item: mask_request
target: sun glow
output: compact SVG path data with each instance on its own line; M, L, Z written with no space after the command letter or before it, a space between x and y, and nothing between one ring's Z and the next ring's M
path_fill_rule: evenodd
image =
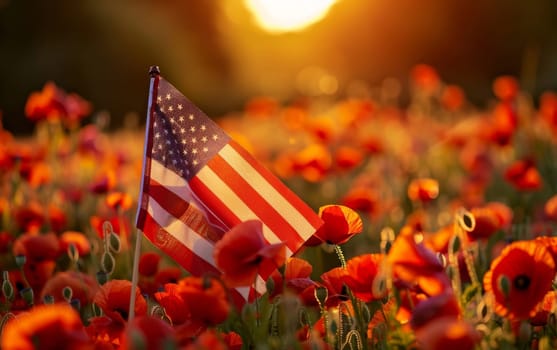
M253 14L258 24L264 29L273 33L277 33L301 30L323 19L327 14L331 6L338 0L244 0L247 7Z

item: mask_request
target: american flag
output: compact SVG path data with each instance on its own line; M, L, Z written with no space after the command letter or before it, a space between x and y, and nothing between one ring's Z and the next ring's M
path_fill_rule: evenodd
M214 122L153 69L152 73L146 130L143 176L136 225L152 243L166 253L193 275L220 274L213 257L213 245L231 228L241 222L252 219L260 220L263 224L264 236L269 243L285 242L287 256L294 254L322 223L318 215L268 170L259 163ZM265 291L265 281L272 271L266 270L260 272L254 287L260 293ZM245 300L249 295L249 288L239 288L239 292Z

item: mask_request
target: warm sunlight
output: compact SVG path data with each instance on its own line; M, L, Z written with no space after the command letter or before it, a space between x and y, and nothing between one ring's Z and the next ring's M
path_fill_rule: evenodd
M257 22L262 28L270 32L277 33L301 30L319 21L324 18L331 7L337 0L314 0L310 1L290 0L245 0L245 4L254 15Z

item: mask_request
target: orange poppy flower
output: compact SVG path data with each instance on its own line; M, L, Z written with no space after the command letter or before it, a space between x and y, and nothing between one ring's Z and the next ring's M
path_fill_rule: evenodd
M325 117L318 117L320 118L315 118L306 122L306 128L307 132L317 140L325 144L331 141L334 136L336 128L332 119Z
M518 160L511 164L505 171L504 178L519 191L532 191L539 190L542 186L542 179L540 174L536 167L534 160L528 158L519 160Z
M294 172L300 174L306 181L313 182L317 182L323 179L330 171L332 164L332 156L325 146L318 144L311 144L294 155L292 165Z
M461 108L464 104L466 99L465 94L462 88L456 85L448 85L444 87L441 97L441 103L447 110L452 111L456 111Z
M88 255L91 251L91 244L87 237L81 232L75 231L66 231L60 235L59 239L61 252L67 252L69 245L73 244L79 253L80 256Z
M440 294L421 301L416 306L412 311L410 322L411 327L415 330L419 329L423 327L437 319L450 316L451 317L458 318L461 314L461 310L457 299L452 291Z
M403 228L393 243L388 253L387 258L388 263L391 264L394 276L409 284L416 284L420 287L422 291L429 295L436 295L445 292L450 286L450 282L448 276L444 273L444 268L434 252L426 247L422 242L417 243L413 230L407 228Z
M419 348L425 350L443 350L447 349L456 350L465 350L474 349L481 339L480 335L470 323L452 316L448 316L436 319L428 323L416 333L416 337Z
M272 273L270 277L272 279L274 287L270 293L271 298L284 293L284 288L295 293L299 293L308 287L316 284L310 277L313 269L312 265L305 260L291 256L286 262L284 272L284 277L277 269Z
M336 151L334 155L335 162L338 168L345 170L350 170L358 166L363 162L364 158L364 154L360 149L349 146L340 146Z
M326 205L319 208L318 215L320 216L324 223L308 241L306 241L305 245L310 246L318 245L324 242L328 244L334 244L339 245L345 243L355 235L361 233L363 230L363 222L357 212L346 206L342 205Z
M382 205L385 205L380 200L379 192L375 189L367 186L359 186L351 189L341 200L341 204L359 212L367 213L370 217L374 217L378 216L381 211Z
M553 133L557 132L557 93L553 92L544 92L540 98L540 102L539 112L541 117L553 132Z
M16 318L9 321L3 328L0 339L0 347L3 349L69 349L91 349L92 343L85 330L79 314L68 304L60 303L58 304L36 306L28 312L20 314Z
M157 273L159 264L161 258L160 255L154 252L147 252L142 254L139 261L138 270L140 275L147 276L153 276Z
M110 192L106 197L105 201L106 205L116 211L129 209L132 205L132 199L130 195L126 193L120 192Z
M276 114L279 109L279 105L276 99L270 97L264 96L251 98L245 105L244 110L248 116L258 118L267 118L272 116Z
M104 170L97 175L93 180L93 181L89 187L90 191L95 194L105 194L113 190L116 185L117 180L114 171L110 170Z
M112 226L114 233L118 234L124 230L127 232L131 232L131 228L129 220L120 220L117 216L105 217L95 216L91 216L89 221L91 225L97 234L99 238L104 239L104 234L103 225L105 221L109 221ZM123 223L123 227L122 228L121 223Z
M99 288L97 281L92 276L76 271L64 271L62 272L58 272L46 282L41 292L40 298L44 300L44 297L48 295L54 297L54 302L64 302L65 300L63 293L63 289L66 287L70 287L72 291L72 299L76 299L79 300L82 306L89 304L93 299Z
M547 218L553 221L557 221L557 194L551 197L545 202L544 209L544 213Z
M427 203L437 198L439 194L439 184L437 180L430 178L418 178L420 179L415 179L410 182L407 193L410 200L417 202Z
M100 287L94 297L94 303L98 305L104 312L104 314L117 323L126 323L128 318L129 313L131 290L132 285L130 281L126 280L110 280ZM147 303L142 295L140 290L136 287L135 296L136 298L134 311L137 316L145 315L147 311Z
M276 268L284 264L286 253L285 243L267 244L264 239L262 222L257 220L248 220L237 225L224 234L223 238L216 243L214 247L214 256L216 264L223 273L222 277L226 284L231 287L246 286L252 285L258 272L267 271L270 273Z
M519 90L519 86L518 82L516 78L511 76L500 76L494 80L492 88L494 93L496 97L503 101L511 101L515 99L518 94Z
M30 170L26 179L30 186L34 189L36 189L41 186L46 185L52 181L52 170L48 163L42 162L38 162L33 164Z
M410 73L410 77L412 82L414 86L423 91L429 93L434 93L440 87L441 81L440 77L435 68L429 65L425 64L416 64L412 69Z
M516 130L518 125L518 119L515 108L510 103L499 103L494 109L488 124L486 127L486 134L487 140L493 142L497 145L501 146L505 146L509 145Z
M186 309L190 311L190 323L195 324L202 328L215 326L225 321L228 317L230 310L230 305L227 297L227 293L222 284L214 279L189 276L183 279L179 282L177 291L184 301L186 305Z
M539 236L535 238L534 242L540 244L548 250L552 256L555 262L555 263L557 267L557 237L553 236ZM552 235L552 231L548 233Z
M499 256L493 260L490 270L484 275L483 283L485 291L494 295L494 309L497 314L514 319L527 319L534 311L535 306L539 303L550 289L555 275L555 263L549 251L540 244L533 241L516 241L505 247Z
M501 228L499 218L494 210L488 207L476 207L469 210L474 217L475 221L475 225L472 231L467 232L467 236L473 241L481 239L487 239Z
M342 277L344 282L352 291L356 297L366 302L380 299L386 295L386 289L381 291L375 291L374 288L375 279L377 278L380 271L380 266L383 260L383 255L379 254L364 254L348 260L346 267L346 273Z
M229 350L229 348L224 341L222 336L217 330L209 329L204 331L196 337L194 341L186 346L183 350L206 350L210 349L219 350Z
M141 345L141 349L148 350L156 350L170 347L177 348L177 341L174 330L169 324L157 317L144 315L146 316L133 317L135 318L127 325L126 329L123 333L120 346L120 349L125 350L132 350L137 348L139 343Z
M534 315L530 317L530 323L534 326L544 326L547 324L549 316L554 308L556 302L557 296L557 291L552 290L547 292L542 301L535 307L534 311Z

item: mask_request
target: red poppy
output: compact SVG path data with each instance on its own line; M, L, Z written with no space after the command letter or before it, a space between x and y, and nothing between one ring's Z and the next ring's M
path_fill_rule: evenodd
M52 82L47 82L41 91L31 93L27 100L25 107L25 113L28 118L33 121L52 120L58 120L65 114L64 99L64 92L60 89Z
M554 221L557 221L557 194L551 197L545 202L544 209L544 213L547 218Z
M90 349L92 344L85 330L79 314L73 308L67 304L60 303L58 304L36 306L28 312L20 314L14 319L7 322L2 331L0 337L0 348L5 349L66 349L70 350L77 349Z
M440 294L429 298L419 302L413 310L410 322L411 327L415 330L423 327L437 319L450 316L456 318L460 317L461 311L458 301L452 291Z
M474 207L470 211L474 218L475 222L474 228L470 231L466 233L471 240L487 239L501 228L499 218L494 210L488 207Z
M49 184L52 180L52 170L48 163L44 162L35 162L31 167L25 179L33 189L37 189L38 187L43 186Z
M384 278L380 275L379 275L383 259L383 255L379 254L364 254L348 260L346 267L346 273L343 277L344 283L350 288L354 295L365 302L368 302L379 299L385 296L387 291L386 288L381 289L376 287L377 282L376 278Z
M190 317L190 312L188 304L184 300L182 296L179 291L178 285L173 283L169 283L164 286L164 290L156 293L153 295L161 307L165 309L166 314L171 321L173 325L179 325L185 323Z
M186 346L184 350L220 350L227 350L229 349L225 342L224 343L223 336L216 330L212 329L208 329L203 332L196 337L194 341Z
M485 130L487 140L492 142L500 146L505 146L509 145L516 130L518 125L518 119L515 108L510 103L499 103L494 109Z
M284 243L266 244L263 234L263 226L260 220L248 220L237 225L225 234L222 239L217 242L214 247L214 256L216 264L223 273L222 278L229 287L246 286L253 285L256 275L263 270L271 273L275 268L279 267L285 262L286 250Z
M117 180L114 171L105 169L104 171L99 172L89 187L90 191L95 194L105 194L109 192L115 188Z
M106 217L94 216L90 216L90 223L93 228L98 235L99 238L104 239L104 233L103 226L105 221L108 221L112 226L114 233L118 234L124 230L127 232L131 232L131 228L130 224L128 220L121 220L116 216ZM120 225L123 224L123 227Z
M347 270L341 267L337 267L327 271L320 276L320 278L323 282L323 286L327 288L327 295L326 306L335 306L342 301L346 301L348 297L347 291L345 287L344 279L347 273Z
M557 292L553 290L549 290L551 291L547 292L542 301L535 307L533 317L532 315L530 319L530 323L534 326L543 326L547 325L548 319L551 313L554 309L557 300Z
M415 179L410 182L407 193L410 200L417 202L427 203L437 198L439 194L439 184L437 180L430 178L418 178L420 179Z
M456 350L465 350L474 349L481 339L480 335L470 323L452 316L448 316L436 319L428 323L416 333L416 337L419 348L425 350L443 350L447 349Z
M138 346L145 350L156 350L169 347L177 348L177 341L174 330L169 324L157 317L144 315L136 317L128 324L123 334L121 342L120 349L125 350L132 350L137 349Z
M4 254L9 252L15 239L13 235L8 232L0 232L0 254ZM0 210L0 215L2 214Z
M388 253L387 258L388 263L391 264L394 276L409 284L416 284L420 287L422 291L429 295L436 295L445 292L447 288L450 288L450 281L444 271L444 267L433 251L429 249L421 242L416 242L418 236L414 236L414 231L407 227L403 228L393 243Z
M127 280L110 280L100 287L94 298L94 303L98 305L104 312L104 314L117 323L125 323L128 319L130 308L131 282ZM137 289L136 287L135 296L136 297L134 311L137 316L145 315L147 312L147 303L138 287Z
M68 126L72 128L77 126L82 118L90 114L92 107L90 103L77 94L71 93L67 94L64 100L65 113L64 120L68 125Z
M539 112L542 118L552 131L553 133L557 133L557 93L553 92L544 92L540 98L540 103Z
M358 213L348 207L341 205L327 205L319 208L318 214L323 221L323 224L310 239L304 245L311 246L319 245L323 242L329 244L334 244L339 245L345 243L355 235L361 233L363 229L363 223Z
M147 276L153 276L157 273L159 264L161 258L159 254L152 252L146 252L141 255L139 262L138 270L140 275Z
M381 202L379 194L377 190L373 188L366 186L359 186L351 189L341 200L342 205L346 206L354 210L361 212L366 213L371 217L376 217L381 211L382 205L385 204Z
M25 256L28 262L33 261L39 262L44 261L54 261L60 256L60 243L58 237L53 233L42 234L36 233L27 233L18 237L14 243L12 249L14 256Z
M18 227L23 231L28 231L35 230L41 227L45 220L44 213L44 209L38 202L32 201L23 206L14 208L14 217Z
M68 286L72 291L72 299L75 299L79 300L82 306L89 304L93 299L99 288L97 281L92 277L86 274L76 271L64 271L62 272L58 272L49 279L45 284L40 295L41 299L48 295L54 297L54 302L64 302L65 300L63 293L63 289Z
M324 144L330 142L334 136L335 131L336 129L333 120L329 118L323 117L315 118L307 122L305 126L308 133L312 136L318 141L324 143Z
M494 296L494 309L497 314L514 319L527 319L534 311L535 306L539 303L550 289L555 275L555 263L549 251L540 244L533 241L516 241L505 247L501 253L491 264L490 270L484 275L483 284L486 291Z
M262 118L267 118L272 116L276 114L279 109L279 105L276 99L270 97L264 96L251 98L246 104L244 109L247 115L251 117Z
M179 282L177 291L182 297L191 316L189 321L190 325L195 325L199 328L211 327L219 324L225 321L228 317L230 310L230 306L227 296L227 292L221 283L211 278L203 278L190 276L183 279Z
M542 186L542 179L540 174L536 167L534 160L529 158L517 160L506 169L504 174L504 178L519 191L534 191L539 190Z
M276 269L270 276L273 282L273 287L270 293L271 298L284 293L284 289L291 291L295 293L300 293L307 288L316 284L310 277L313 269L312 265L305 260L291 256L286 262L284 272L284 276Z
M183 270L177 267L167 267L159 270L155 276L155 281L158 285L163 286L168 283L176 283L179 281L183 274Z

